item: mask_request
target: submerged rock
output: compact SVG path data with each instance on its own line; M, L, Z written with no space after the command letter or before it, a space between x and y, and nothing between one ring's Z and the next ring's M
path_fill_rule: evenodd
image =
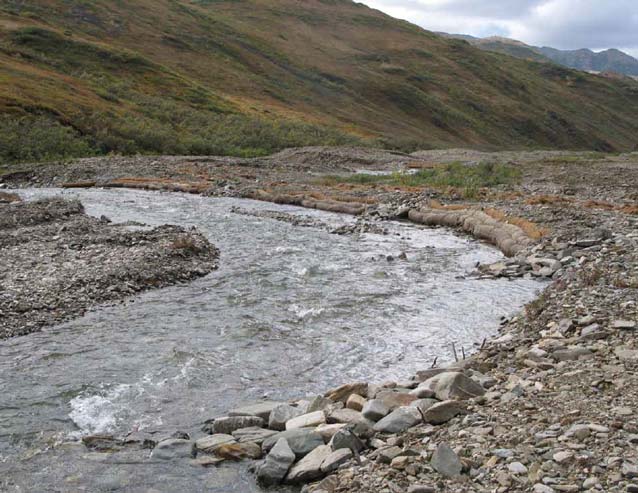
M168 460L187 458L191 458L195 456L195 449L194 444L191 440L177 439L167 439L158 443L151 453L151 458L155 459Z

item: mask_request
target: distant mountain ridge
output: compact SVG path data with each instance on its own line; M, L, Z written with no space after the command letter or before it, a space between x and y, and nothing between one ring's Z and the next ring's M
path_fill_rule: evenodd
M479 38L467 35L459 34L437 33L445 36L464 40L481 49L505 54L529 60L542 61L551 61L570 68L591 72L614 72L630 76L638 76L638 59L614 48L598 52L589 49L567 50L562 50L550 47L540 47L529 45L517 40L498 36Z

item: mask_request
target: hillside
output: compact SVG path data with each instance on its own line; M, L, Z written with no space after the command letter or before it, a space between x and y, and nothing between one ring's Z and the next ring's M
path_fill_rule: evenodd
M556 147L607 150L634 149L638 127L638 86L634 83L604 79L546 64L534 63L476 49L463 41L447 39L348 0L127 0L39 0L31 1L7 0L0 5L0 110L0 157L6 161L94 153L121 152L258 155L294 145L364 143L407 149L467 145L488 148Z

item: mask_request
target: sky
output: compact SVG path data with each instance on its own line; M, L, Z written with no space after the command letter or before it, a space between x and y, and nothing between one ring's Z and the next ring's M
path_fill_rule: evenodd
M478 37L503 36L519 40L531 45L546 46L562 49L590 48L596 51L609 48L618 48L638 58L638 0L359 0L371 7L381 10L395 17L408 20L429 30L472 35Z

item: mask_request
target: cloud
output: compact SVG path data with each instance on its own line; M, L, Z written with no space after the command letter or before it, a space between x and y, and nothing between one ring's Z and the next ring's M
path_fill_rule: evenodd
M415 23L429 30L468 34L481 37L496 35L511 37L535 45L542 45L565 49L589 48L602 49L614 47L622 49L638 56L638 1L634 0L427 0L363 0L366 4L395 16Z

